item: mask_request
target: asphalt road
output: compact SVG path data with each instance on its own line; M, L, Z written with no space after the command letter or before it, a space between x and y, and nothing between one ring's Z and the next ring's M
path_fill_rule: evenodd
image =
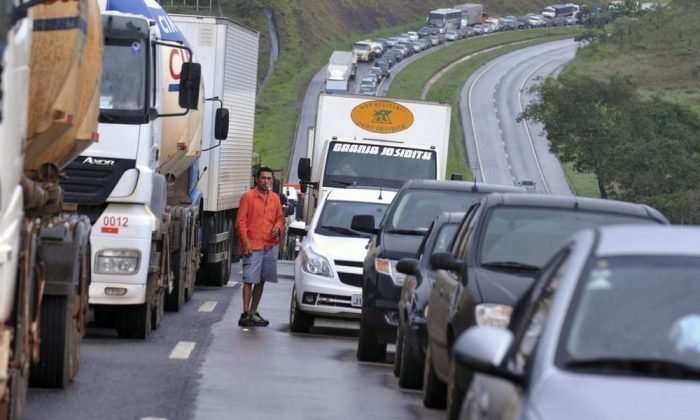
M517 115L534 99L528 89L541 78L558 73L564 65L575 56L576 44L571 40L564 40L518 50L500 57L483 66L471 76L461 91L460 110L470 164L474 170L477 180L497 184L514 185L523 180L535 181L537 192L570 195L571 191L559 162L549 151L548 141L539 125L516 122Z
M91 328L83 341L80 372L75 381L65 390L30 389L26 419L257 419L348 419L367 418L390 419L444 419L444 411L424 409L419 392L399 390L390 364L359 363L355 357L358 326L356 322L321 322L307 334L291 334L288 329L288 314L292 285L290 263L280 262L280 283L267 285L259 311L271 321L269 327L244 329L236 326L241 309L239 264L234 265L229 288L200 288L180 313L167 313L160 328L143 341L118 339L112 330Z

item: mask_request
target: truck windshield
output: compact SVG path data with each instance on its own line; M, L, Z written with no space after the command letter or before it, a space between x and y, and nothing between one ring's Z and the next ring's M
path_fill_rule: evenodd
M344 187L352 185L398 188L407 180L414 179L437 179L437 164L435 151L394 146L373 145L339 142L331 142L323 179L323 186L330 187Z
M370 47L368 44L360 43L356 43L354 44L353 45L353 50L360 51L367 51L371 48Z
M113 122L128 123L135 118L140 119L145 115L146 89L146 46L143 39L115 38L105 40L100 99L101 122Z

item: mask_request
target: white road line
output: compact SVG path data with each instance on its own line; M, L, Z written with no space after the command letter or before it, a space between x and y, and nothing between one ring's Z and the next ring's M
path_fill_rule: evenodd
M148 416L150 417L143 417L139 420L167 420L167 418L163 417L154 417Z
M188 341L179 341L176 345L171 352L169 358L172 359L179 359L184 360L189 358L191 353L195 347L196 343Z
M201 312L213 312L214 308L216 307L217 303L216 301L206 301L199 307L198 311Z

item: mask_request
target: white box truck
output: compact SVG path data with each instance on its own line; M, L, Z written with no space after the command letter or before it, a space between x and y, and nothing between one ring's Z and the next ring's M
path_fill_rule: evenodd
M349 89L349 81L354 79L356 70L357 56L351 51L334 51L331 55L327 68L326 85L325 91L328 92L343 93L347 93Z
M299 160L298 175L303 188L312 188L312 193L305 195L305 220L309 224L320 192L328 189L365 186L398 189L408 179L445 179L450 126L451 105L432 102L387 98L372 100L364 96L320 93L313 135L307 149L307 156Z
M200 190L203 214L202 225L203 242L202 249L204 269L199 279L207 284L222 285L228 281L231 260L237 260L239 254L237 235L233 226L241 195L250 189L253 145L259 34L255 31L226 18L183 15L170 15L171 19L187 39L192 43L192 47L202 65L202 77L205 82L205 95L207 99L218 98L204 102L206 107L219 107L222 100L224 107L230 110L229 121L230 127L227 139L219 142L214 139L214 118L204 119L202 153L199 161L199 181L196 188ZM205 114L212 116L212 111Z
M482 23L483 13L483 4L471 3L465 3L463 4L455 5L454 8L460 10L462 13L462 27Z

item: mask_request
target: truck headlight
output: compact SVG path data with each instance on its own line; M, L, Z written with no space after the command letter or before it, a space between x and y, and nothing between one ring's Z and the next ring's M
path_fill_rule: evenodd
M375 270L379 273L385 274L391 277L393 282L397 286L402 286L405 280L405 274L398 272L396 268L397 261L379 258L375 259Z
M300 250L301 262L301 266L304 271L311 274L323 276L332 277L333 273L331 269L329 261L324 257L316 253L310 248Z
M506 305L487 303L477 304L475 308L475 316L477 325L493 326L494 327L505 328L508 326L513 307Z
M107 250L102 250L97 253L95 265L95 272L99 274L129 275L134 274L138 271L140 263L140 250L120 249L105 249Z

